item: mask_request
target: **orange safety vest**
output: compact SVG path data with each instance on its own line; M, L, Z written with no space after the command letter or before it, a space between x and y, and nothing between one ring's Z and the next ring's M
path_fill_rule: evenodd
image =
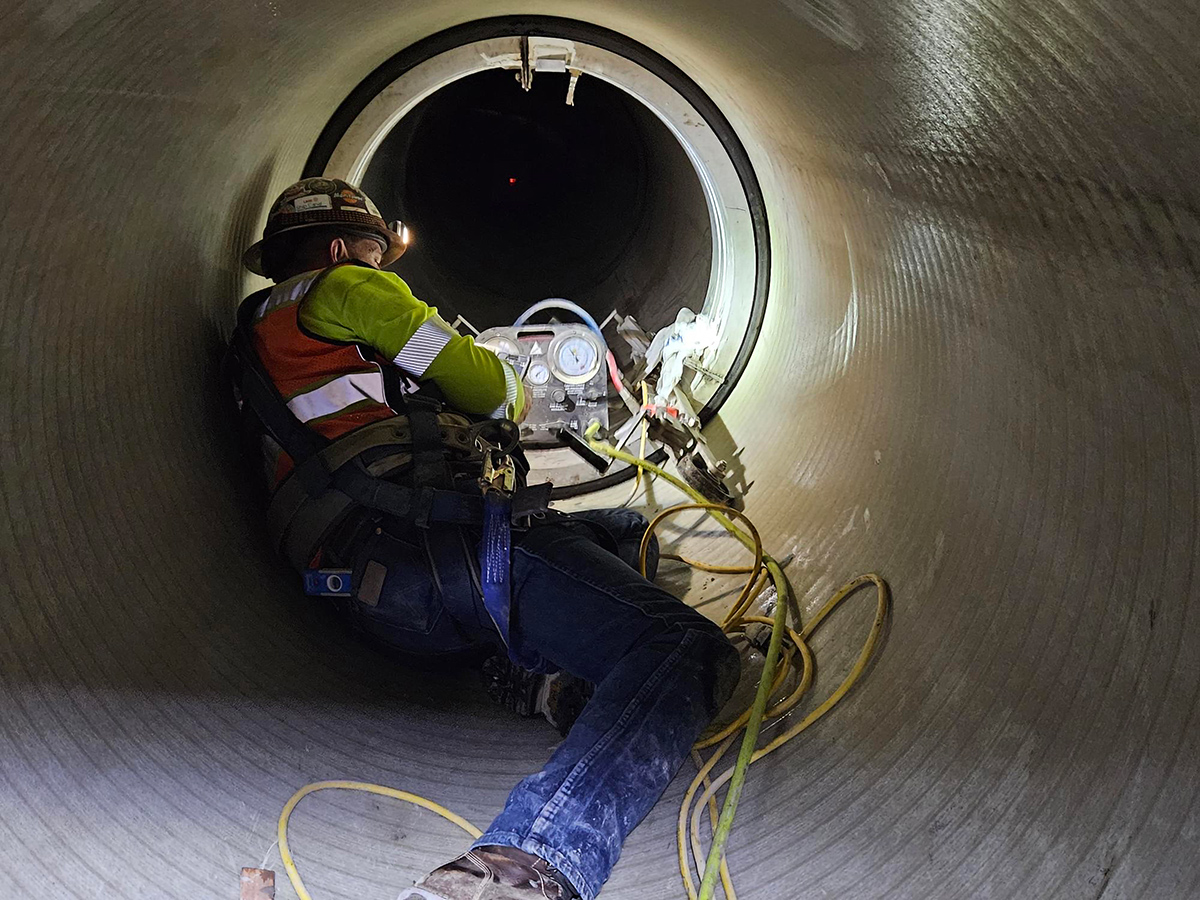
M303 274L276 285L254 313L250 337L264 368L293 414L301 421L325 437L332 440L367 424L394 416L397 412L388 405L381 361L368 349L355 344L344 344L307 334L299 322L301 303L327 269ZM264 436L268 470L274 487L292 470L293 462L273 440Z

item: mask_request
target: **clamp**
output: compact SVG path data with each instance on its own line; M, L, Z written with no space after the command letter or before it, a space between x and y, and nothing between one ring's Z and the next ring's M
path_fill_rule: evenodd
M477 446L482 453L483 465L480 483L485 494L491 490L499 490L510 496L516 485L516 467L510 454L501 451L500 447L482 438L477 438Z

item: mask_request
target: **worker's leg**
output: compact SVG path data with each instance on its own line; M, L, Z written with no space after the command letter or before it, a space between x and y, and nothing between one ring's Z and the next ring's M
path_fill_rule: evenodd
M496 654L484 662L482 671L485 687L490 697L502 706L524 717L543 716L565 736L594 692L594 684L564 671L546 674L532 672L511 661L506 649L501 646ZM639 512L624 507L580 511L572 514L571 522L584 534L603 547L612 550L630 567L640 570L640 548L649 521ZM647 547L646 570L648 577L654 579L659 557L659 543L652 535ZM591 524L579 525L581 519Z
M739 656L716 625L612 556L579 527L547 526L526 534L513 552L513 639L520 651L531 652L596 685L595 694L565 740L540 772L525 779L511 794L504 810L475 846L512 846L540 857L562 871L585 900L591 900L607 878L629 833L654 805L686 757L688 750L734 689L739 671Z
M638 511L625 508L602 508L573 512L572 518L586 520L602 527L611 537L616 545L617 554L627 565L639 571L639 556L642 539L648 525L648 519ZM646 566L647 575L652 581L656 574L659 558L659 546L657 538L652 535L648 548Z

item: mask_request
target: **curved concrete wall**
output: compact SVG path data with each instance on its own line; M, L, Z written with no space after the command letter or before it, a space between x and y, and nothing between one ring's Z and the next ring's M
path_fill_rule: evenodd
M269 859L276 812L298 784L324 777L356 777L424 791L482 824L554 741L545 726L508 720L455 680L400 671L339 638L317 607L304 606L247 515L217 378L220 344L243 284L235 252L251 240L268 197L297 174L322 123L358 80L402 45L458 22L511 10L572 16L623 31L689 71L727 112L757 164L770 205L775 266L766 326L747 375L712 428L715 439L741 446L751 512L777 553L797 552L790 572L806 612L845 577L877 568L895 587L895 615L882 657L836 715L754 771L730 854L745 897L1191 897L1200 889L1198 837L1197 466L1197 165L1198 21L1193 4L1092 2L996 4L975 0L783 0L490 4L469 1L330 4L221 0L200 4L56 0L0 13L3 309L0 422L4 595L0 637L0 897L234 897L237 868ZM307 800L296 820L294 846L316 897L389 897L459 840L438 820L355 795ZM664 802L633 838L606 897L675 898L673 803ZM817 649L827 691L856 651L868 615L857 607L832 622ZM689 597L700 603L721 586L694 581Z

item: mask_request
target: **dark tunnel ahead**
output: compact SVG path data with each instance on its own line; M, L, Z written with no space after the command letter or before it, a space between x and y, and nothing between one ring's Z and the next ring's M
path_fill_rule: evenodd
M480 329L509 323L533 302L554 296L579 302L600 320L617 307L653 330L673 320L680 305L700 310L707 290L711 260L711 235L705 198L692 165L677 140L649 109L621 89L585 75L576 86L573 106L567 104L569 75L537 73L531 91L523 91L512 72L492 70L454 82L425 100L387 136L368 169L363 185L387 217L403 219L413 229L414 245L395 268L418 295L450 318L460 314Z

